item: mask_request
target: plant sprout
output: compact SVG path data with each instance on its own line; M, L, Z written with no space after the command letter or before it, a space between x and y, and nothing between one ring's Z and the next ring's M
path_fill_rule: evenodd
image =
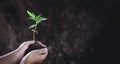
M47 20L47 18L41 16L41 14L39 15L35 15L32 11L31 13L28 9L27 12L27 14L30 16L28 18L34 21L34 25L33 23L29 28L29 30L30 28L33 33L33 39L35 42L35 36L38 32L37 31L37 25L43 21L43 20Z

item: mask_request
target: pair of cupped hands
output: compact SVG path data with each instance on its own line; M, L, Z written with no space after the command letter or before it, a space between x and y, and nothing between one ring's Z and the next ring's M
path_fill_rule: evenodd
M21 58L20 59L20 64L37 64L42 63L45 58L46 58L48 54L48 50L46 46L47 45L42 44L42 42L38 41L36 42L39 44L43 47L45 48L34 50L30 52L24 56L23 56L25 52L25 50L30 46L28 45L34 44L35 41L26 41L22 43L17 49L18 52L20 52L16 54L23 57Z

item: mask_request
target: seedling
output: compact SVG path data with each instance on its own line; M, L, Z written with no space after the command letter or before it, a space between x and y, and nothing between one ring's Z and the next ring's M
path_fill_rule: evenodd
M35 15L32 11L31 13L28 9L27 12L27 14L30 16L28 18L34 21L34 25L33 23L29 28L29 30L30 28L33 33L33 39L35 42L35 37L38 32L37 33L37 28L38 24L45 20L47 20L47 18L41 16L41 14L39 15Z

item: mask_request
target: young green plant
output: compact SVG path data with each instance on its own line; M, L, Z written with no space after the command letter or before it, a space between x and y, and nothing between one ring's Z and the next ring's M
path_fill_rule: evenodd
M33 23L29 28L29 30L30 28L33 33L33 39L35 42L35 37L38 32L37 33L37 28L38 24L45 20L47 20L47 18L41 16L41 14L39 15L35 15L32 11L31 13L28 9L27 12L27 14L30 16L28 18L34 21L34 25Z

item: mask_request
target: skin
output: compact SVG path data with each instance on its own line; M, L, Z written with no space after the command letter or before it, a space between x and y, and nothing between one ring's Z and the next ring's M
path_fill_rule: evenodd
M27 54L21 61L20 64L38 64L42 63L42 62L47 56L48 52L47 48L42 48L44 49L36 50L32 51Z
M33 55L36 55L37 57L38 51L39 53L44 53L45 55L39 55L39 58L41 57L41 59L38 60L43 61L47 55L48 53L47 48L45 49L46 50L46 52L40 50L37 50L37 51L36 50L29 52L25 57L23 57L24 56L24 53L26 49L29 47L29 45L34 44L34 41L26 41L21 44L17 49L11 52L1 56L0 56L0 64L18 64L20 62L20 60L23 60L24 59L25 62L30 63L30 58L32 58L33 57ZM41 46L46 46L41 43L41 42L38 43L40 44ZM36 62L37 59L34 59L34 61L31 62ZM25 64L25 63L21 61L21 63L24 63ZM23 59L22 58L23 58ZM25 58L25 59L24 58Z

